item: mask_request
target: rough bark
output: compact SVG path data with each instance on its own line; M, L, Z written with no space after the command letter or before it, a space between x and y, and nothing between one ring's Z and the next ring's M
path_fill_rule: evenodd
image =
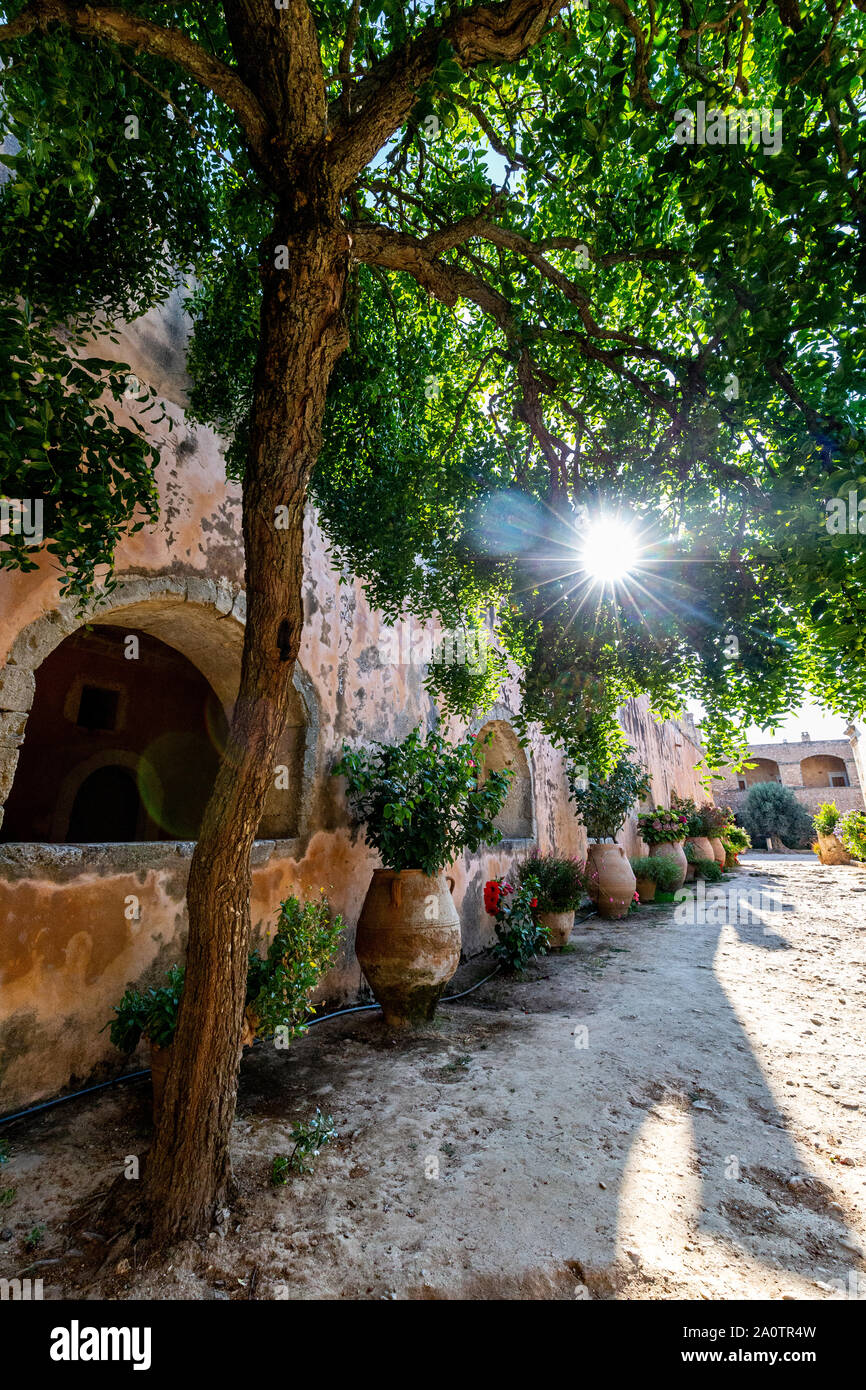
M342 307L349 255L348 239L327 196L310 200L308 184L303 208L287 203L278 212L263 274L264 288L250 450L243 490L243 525L246 555L247 616L240 686L227 746L193 857L188 888L189 937L185 986L159 1127L146 1167L146 1199L154 1239L165 1242L202 1233L231 1192L230 1131L234 1114L250 940L250 855L263 803L273 772L277 741L285 723L292 675L302 633L303 519L307 483L319 449L326 392L333 365L345 345ZM288 269L274 269L276 246L288 247ZM288 507L289 528L276 529L275 510Z

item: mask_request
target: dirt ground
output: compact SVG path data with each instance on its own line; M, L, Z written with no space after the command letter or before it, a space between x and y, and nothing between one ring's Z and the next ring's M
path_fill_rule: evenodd
M619 925L591 920L576 927L571 948L544 960L523 980L498 976L464 999L442 1007L434 1027L399 1040L387 1037L377 1014L352 1014L325 1022L285 1053L261 1046L244 1063L233 1143L240 1200L206 1241L178 1247L164 1263L106 1263L105 1232L82 1199L109 1186L129 1155L143 1155L150 1136L148 1082L130 1083L2 1129L12 1153L0 1176L17 1194L0 1212L0 1274L43 1278L45 1298L350 1299L694 1299L866 1297L866 1097L863 1086L866 1021L866 867L821 867L813 857L752 855L724 886L753 898L721 924L677 922L673 907L645 908ZM272 1156L291 1152L290 1130L319 1106L334 1118L340 1139L320 1153L313 1172L276 1189L268 1181ZM463 965L453 987L466 987L492 968L483 958ZM38 1224L46 1230L30 1254L24 1238Z

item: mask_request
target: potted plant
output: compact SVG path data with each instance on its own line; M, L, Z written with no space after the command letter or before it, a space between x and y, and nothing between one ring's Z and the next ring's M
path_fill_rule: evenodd
M842 814L833 802L825 802L818 806L813 819L818 838L817 842L819 859L824 864L848 864L852 862L852 857L837 833Z
M706 836L709 840L713 855L720 868L724 869L726 861L726 854L722 840L723 833L733 822L733 813L730 807L719 807L709 802L705 802L700 808L700 812L703 822Z
M496 921L496 943L493 948L493 953L506 969L521 973L534 957L548 950L550 941L548 928L541 922L538 911L539 901L535 894L534 884L530 881L515 887L503 879L487 881L484 890L485 909Z
M623 848L615 843L615 838L635 802L649 793L650 779L644 766L628 756L635 751L629 747L619 757L608 778L578 778L573 768L568 769L569 795L590 839L587 860L587 889L602 918L618 919L626 915L635 893L635 878Z
M866 861L866 811L853 809L841 816L838 825L840 838L845 849L854 861Z
M354 822L365 824L365 841L379 852L383 867L374 871L358 922L355 951L389 1027L400 1028L431 1020L442 991L459 964L461 944L460 923L444 870L461 852L497 843L502 837L493 823L507 796L510 772L490 771L479 784L478 743L473 736L455 744L432 732L423 740L417 727L399 744L376 743L372 749L353 751L345 746L333 772L346 778L347 799Z
M679 880L675 885L675 889L681 887L686 878L688 864L682 845L687 833L687 817L683 812L656 806L655 810L638 815L638 831L641 837L650 848L652 856L667 856L678 866Z
M681 873L679 864L669 856L665 855L633 857L630 862L636 879L636 884L641 903L653 902L656 898L657 891L669 896L682 885Z
M681 798L672 791L671 800L673 809L687 817L687 835L684 845L687 861L691 867L697 859L714 859L715 855L707 834L706 824L702 813L692 798ZM693 871L686 874L690 880L694 876ZM693 852L689 853L690 846Z
M734 824L728 826L722 834L721 838L726 855L725 868L730 869L738 866L738 855L743 853L751 847L751 839L748 833L743 827Z
M301 903L293 895L281 903L276 931L263 958L256 949L249 956L245 1013L241 1048L251 1045L256 1036L269 1037L280 1031L282 1046L307 1031L306 1019L316 1011L309 1000L317 983L334 958L345 924L339 915L331 922L329 903L322 892L318 900ZM167 984L141 992L130 986L114 1009L115 1018L108 1024L111 1043L127 1054L133 1052L143 1036L150 1046L154 1123L158 1119L173 1043L184 982L184 967L174 964L167 973Z
M575 911L580 902L584 889L583 867L577 859L560 856L534 853L517 867L517 882L519 886L530 885L537 899L536 916L540 924L548 929L550 948L561 948L566 945L573 928Z

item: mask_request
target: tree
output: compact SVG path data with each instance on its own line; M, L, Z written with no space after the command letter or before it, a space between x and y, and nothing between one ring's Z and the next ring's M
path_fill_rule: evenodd
M194 272L193 412L231 436L230 467L242 481L248 611L237 712L191 866L186 984L163 1113L145 1175L151 1225L160 1240L200 1232L230 1192L229 1130L234 1108L249 932L249 859L301 639L302 520L310 486L337 556L367 578L371 599L392 615L406 605L475 628L495 603L499 645L484 673L444 666L430 677L444 707L463 711L489 698L507 657L522 667L523 712L601 776L617 760L616 704L645 689L662 715L696 694L712 713L711 754L736 747L739 724L778 719L810 681L846 709L866 700L866 677L837 659L855 643L864 590L863 553L823 528L824 498L863 485L863 192L863 16L845 0L831 14L822 3L716 4L698 21L689 3L575 5L549 0L410 5L393 0L225 0L220 5L9 0L0 29L5 122L19 144L0 206L7 256L0 271L0 345L15 369L0 395L8 428L3 478L8 493L25 496L35 472L47 503L46 542L81 595L103 579L117 536L154 513L152 443L119 418L123 373L76 350L94 317L111 326L160 301L182 272ZM785 141L774 155L775 116L734 144L680 143L685 111L746 101L784 113ZM633 585L591 587L578 557L594 520L604 515L641 546ZM2 563L29 563L13 537Z
M814 833L812 819L805 809L797 800L790 788L775 782L752 784L740 809L740 818L754 843L766 842L767 838L776 837L785 845L792 848L798 848L810 843Z

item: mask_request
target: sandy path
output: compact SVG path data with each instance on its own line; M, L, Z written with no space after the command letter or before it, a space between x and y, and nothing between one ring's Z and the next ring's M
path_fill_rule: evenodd
M148 1087L131 1086L71 1104L8 1131L14 1156L1 1175L18 1193L1 1215L1 1273L18 1273L35 1258L58 1260L30 1271L46 1280L45 1296L247 1298L357 1298L834 1298L843 1290L866 1298L866 1097L863 1086L866 1021L866 869L821 867L812 857L751 856L728 885L737 893L763 888L792 910L731 911L723 924L676 922L672 908L645 909L622 923L579 926L572 951L547 959L523 982L499 977L461 1002L444 1007L434 1029L396 1042L386 1037L376 1014L353 1015L324 1023L287 1054L260 1047L244 1067L235 1132L240 1201L228 1221L204 1243L179 1248L164 1266L93 1276L98 1231L85 1222L71 1234L62 1224L73 1204L148 1145ZM274 1190L268 1180L271 1156L290 1150L289 1131L318 1105L334 1116L341 1140L321 1154L314 1173ZM24 1254L21 1238L39 1221L48 1229L35 1255ZM460 971L465 985L487 971L477 960Z

